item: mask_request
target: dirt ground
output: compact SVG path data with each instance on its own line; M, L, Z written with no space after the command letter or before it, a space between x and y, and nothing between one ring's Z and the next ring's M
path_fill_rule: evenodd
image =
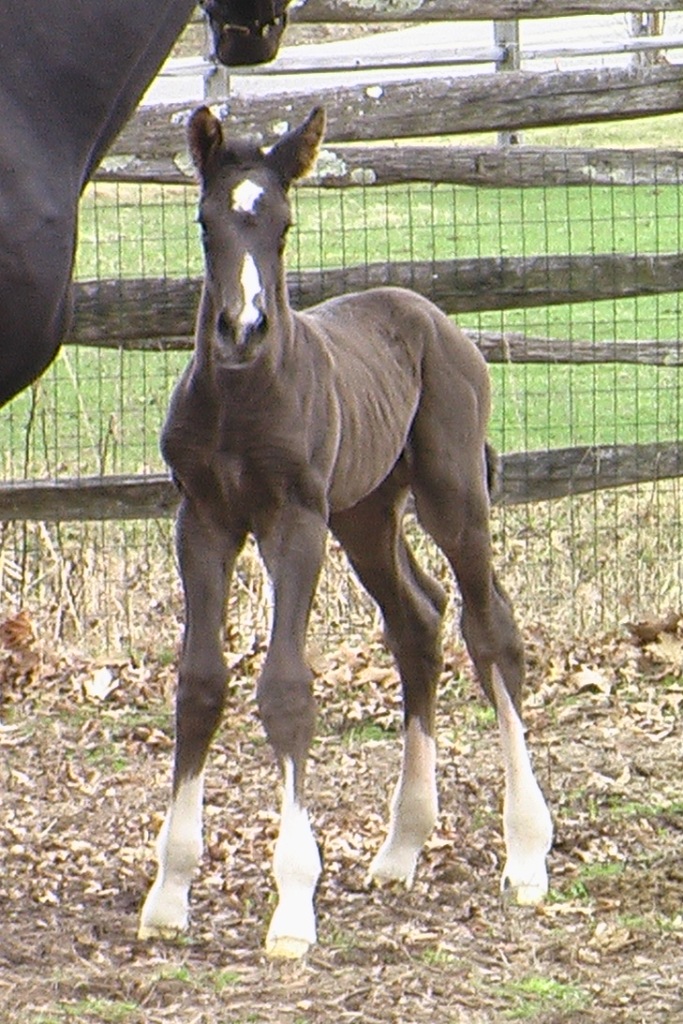
M206 789L206 854L194 889L191 933L174 944L137 941L136 916L153 871L153 843L167 796L172 740L173 663L96 663L68 652L55 653L26 616L0 625L0 784L2 788L0 895L0 1021L4 1024L91 1022L214 1024L302 1024L526 1021L541 1022L671 1022L683 1019L681 722L683 643L677 618L583 645L550 645L539 630L528 632L529 686L525 715L538 776L553 809L557 833L550 859L551 893L545 907L532 911L505 906L497 892L502 853L500 815L502 779L495 722L478 695L460 645L448 649L439 718L441 816L410 891L366 889L363 875L383 836L386 803L399 765L399 705L395 676L379 642L340 645L314 658L321 715L310 780L311 814L326 864L318 893L319 943L301 963L270 963L261 951L273 899L269 863L277 824L278 786L251 702L262 646L257 640L236 663L229 710L213 751Z

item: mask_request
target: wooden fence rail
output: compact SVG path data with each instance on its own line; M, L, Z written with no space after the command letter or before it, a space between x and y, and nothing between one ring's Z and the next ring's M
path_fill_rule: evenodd
M601 340L537 337L515 332L498 332L468 328L466 333L475 342L490 364L548 364L559 365L636 364L667 367L683 367L683 339L671 340ZM130 351L167 352L192 350L195 340L190 336L169 336L164 337L120 339L109 337L97 340L82 339L73 343L89 347Z
M328 143L351 141L360 142L462 134L623 119L683 110L683 76L678 64L631 69L613 68L598 70L541 73L525 72L456 77L445 76L385 83L375 88L364 85L317 88L314 98L302 91L250 96L235 94L225 106L224 119L237 132L270 141L274 132L304 120L314 102L326 107L328 121L326 135ZM146 158L185 153L184 127L191 111L187 104L141 107L111 148L112 153Z
M683 476L683 441L632 445L599 445L505 454L501 458L502 484L499 502L505 506L583 494L602 489L628 485ZM0 522L19 520L59 521L106 520L127 520L165 517L174 514L178 500L177 491L167 475L151 474L145 477L133 476L92 477L21 482L0 485Z
M417 262L380 263L308 272L292 272L289 276L290 299L295 308L303 308L343 292L381 285L408 286L429 296L448 314L503 309L538 307L567 303L677 292L683 281L683 253L658 255L603 254L571 256L495 257ZM200 288L200 279L125 279L95 282L80 282L76 287L76 309L70 341L80 344L135 347L135 341L192 335Z
M304 5L292 8L290 17L293 22L326 23L342 22L393 21L409 22L483 20L530 18L545 18L586 14L610 14L623 12L625 8L624 0L374 0L370 3L366 0L307 0ZM680 11L680 0L638 0L630 7L639 11Z
M593 185L624 186L648 186L677 185L683 183L683 151L670 149L594 149L523 146L509 147L466 147L437 142L433 144L371 145L325 144L316 173L303 181L301 187L345 188L371 185L386 186L419 182L501 188L556 186L567 187ZM165 153L147 158L120 154L107 160L96 175L96 180L122 183L195 184L187 160L178 158L174 147L167 145Z

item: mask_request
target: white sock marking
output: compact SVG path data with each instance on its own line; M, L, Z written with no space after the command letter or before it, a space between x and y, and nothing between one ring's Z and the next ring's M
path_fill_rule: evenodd
M552 822L546 802L535 778L525 740L523 726L496 666L493 666L492 677L505 771L505 789L503 819L503 827L507 858L501 881L501 888L512 890L516 902L523 904L537 904L546 895L548 887L546 857L552 842Z
M237 320L243 328L255 325L262 316L262 312L256 305L256 300L262 293L261 279L255 262L250 253L246 253L243 260L240 276L240 281L243 294L243 307Z
M278 891L279 901L270 924L266 941L266 950L272 957L300 958L316 940L316 930L313 898L321 867L319 851L313 836L306 810L297 802L294 785L294 765L289 759L285 764L285 772L280 831L274 852L273 869Z
M419 853L434 827L438 813L438 800L436 784L436 747L434 739L424 731L418 719L414 718L409 722L404 739L402 771L392 799L388 836L372 863L369 872L369 879L380 883L384 881L403 881L408 889L412 886Z
M172 800L157 841L158 872L154 883L145 901L141 915L138 937L143 938L173 934L186 929L188 921L188 896L192 875L202 855L202 818L203 774L185 781L180 784L176 797Z
M253 215L255 213L256 205L264 191L263 187L259 185L251 179L246 178L237 185L232 192L232 209L236 211L248 213Z

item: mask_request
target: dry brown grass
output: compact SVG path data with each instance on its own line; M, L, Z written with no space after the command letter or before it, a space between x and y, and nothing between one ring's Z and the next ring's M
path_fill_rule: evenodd
M496 564L524 628L542 621L544 628L561 636L590 636L630 620L664 613L683 607L683 494L679 480L494 511L493 524ZM47 635L76 645L91 654L152 651L163 658L176 649L182 618L180 588L173 553L173 526L170 520L129 523L9 524L0 537L0 600L7 615L25 606ZM352 636L359 641L372 632L377 613L332 541L313 614L311 637L316 646ZM247 547L239 563L230 604L230 630L240 635L267 637L270 607L268 583L253 545ZM439 577L454 596L450 613L457 615L457 600L445 562L429 539L409 520L407 527L421 562Z

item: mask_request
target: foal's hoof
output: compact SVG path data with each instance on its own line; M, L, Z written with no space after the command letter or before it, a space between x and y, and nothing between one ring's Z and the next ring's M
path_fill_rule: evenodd
M506 902L519 906L525 906L532 907L537 906L543 903L547 895L547 886L537 885L528 885L508 886L503 888L503 896Z
M544 877L523 881L524 880L515 881L508 875L504 875L501 881L501 891L504 902L509 905L532 907L542 904L547 896L548 888L547 877L544 872Z
M274 959L286 959L291 960L302 959L306 954L310 948L310 944L307 940L295 937L280 936L273 938L268 938L266 942L266 953L269 958Z
M160 939L169 941L178 939L189 928L189 917L187 891L183 888L175 888L155 882L148 894L141 912L137 939L144 940Z
M294 960L303 958L316 940L316 927L313 903L307 899L303 901L281 901L276 908L268 930L265 942L265 950L268 958Z
M398 850L383 847L371 863L366 879L366 885L381 887L389 885L402 885L408 890L412 889L417 865L417 856L414 851Z
M141 922L138 929L137 938L142 941L158 940L167 941L173 941L178 939L188 930L184 927L159 926L147 924Z

